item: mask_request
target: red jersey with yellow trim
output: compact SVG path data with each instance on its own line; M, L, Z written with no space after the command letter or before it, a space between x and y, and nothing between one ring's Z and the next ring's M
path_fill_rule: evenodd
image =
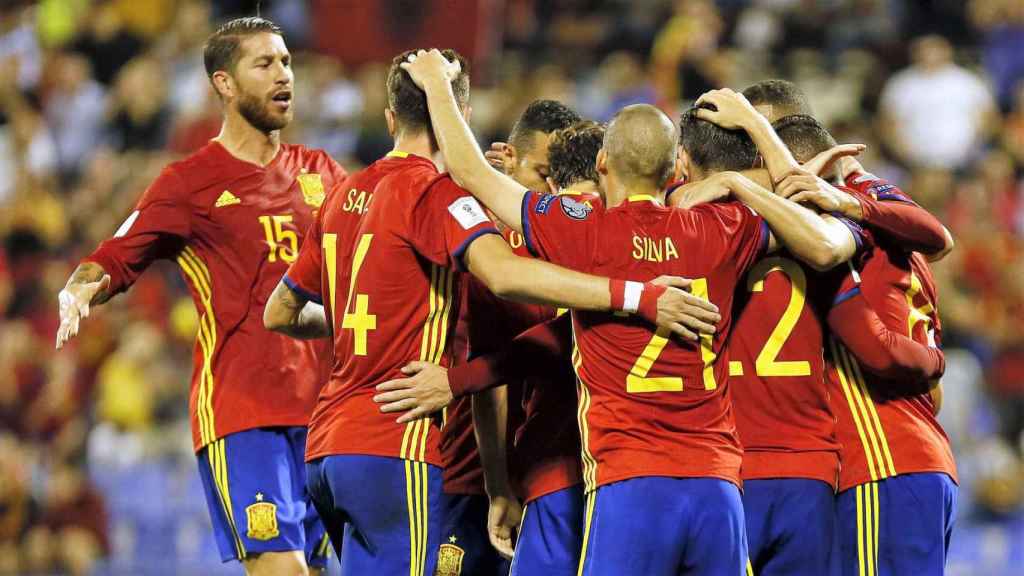
M839 471L839 446L835 436L835 417L830 406L828 389L825 383L824 338L824 321L843 280L845 267L827 272L816 272L784 251L759 261L751 270L737 296L739 314L728 348L730 359L730 392L744 455L742 475L744 479L779 478L808 478L821 480L835 487ZM870 240L862 229L854 223L844 219L862 249Z
M641 476L715 477L739 484L742 454L727 393L728 363L723 347L732 327L731 309L736 285L765 249L769 235L765 221L742 204L731 202L706 204L689 210L663 207L650 196L632 197L622 205L606 210L602 204L587 205L572 198L527 193L522 209L526 244L538 256L564 266L606 276L648 281L664 274L693 278L692 292L717 304L722 316L716 335L702 337L699 343L683 342L637 318L617 317L611 313L573 312L575 342L574 365L578 378L578 415L581 435L584 482L588 491L615 481Z
M111 292L124 292L155 259L176 259L188 284L200 319L190 393L193 444L196 451L215 440L238 431L267 426L306 426L326 371L330 352L325 343L301 341L267 331L262 325L263 307L290 262L295 260L302 240L324 198L324 189L345 178L345 171L324 152L284 143L275 157L265 168L233 157L221 144L212 141L191 156L167 166L140 199L133 212L116 233L85 260L100 264L111 277Z
M378 163L387 173L377 182L369 208L360 220L352 247L338 247L334 258L325 254L324 265L332 301L330 307L334 338L335 361L330 378L322 390L309 425L306 460L337 454L357 454L401 458L442 466L437 435L438 419L423 419L404 425L396 424L394 414L383 414L372 400L377 383L402 376L400 369L411 360L422 360L445 366L450 365L449 338L457 314L461 287L461 257L472 241L481 235L498 232L477 201L444 174L440 174L431 160L395 151ZM324 236L334 231L325 227Z
M935 417L932 397L927 392L910 396L893 396L886 380L861 370L856 359L832 336L829 346L833 365L827 370L833 407L838 419L837 436L842 446L839 490L901 474L928 472L944 472L956 480L956 469L948 438ZM850 274L837 301L859 290L887 328L905 334L919 343L934 345L941 342L941 328L937 307L937 292L930 269L920 253L907 253L879 238L879 246L872 251L859 276Z

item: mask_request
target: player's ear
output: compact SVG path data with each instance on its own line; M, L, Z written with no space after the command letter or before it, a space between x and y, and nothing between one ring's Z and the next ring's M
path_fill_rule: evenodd
M677 164L681 173L677 176L677 180L685 178L687 182L695 181L695 176L691 159L687 152L680 146L679 148Z
M387 128L389 136L393 138L395 137L396 129L395 117L393 111L389 108L385 108L384 113L386 121Z
M673 182L677 182L681 180L685 175L682 157L683 151L681 147L677 147L677 152L674 165L674 172L672 180Z
M544 178L547 184L551 194L557 195L559 193L559 189L551 176Z
M227 98L232 98L234 95L234 87L233 80L227 72L221 70L214 72L211 78L214 88L217 93L222 99Z
M607 165L607 154L603 146L598 152L596 160L596 168L598 173L602 175L607 175L608 170Z

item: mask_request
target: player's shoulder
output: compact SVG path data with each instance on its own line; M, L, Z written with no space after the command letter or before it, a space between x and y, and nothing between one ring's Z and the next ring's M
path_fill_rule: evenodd
M734 221L757 216L755 211L741 202L733 200L719 201L701 204L688 209L675 208L675 213L698 220Z
M337 163L327 151L319 148L311 148L301 144L281 142L281 146L284 153L296 157L300 159L304 165L313 165L317 166L330 165L337 165Z

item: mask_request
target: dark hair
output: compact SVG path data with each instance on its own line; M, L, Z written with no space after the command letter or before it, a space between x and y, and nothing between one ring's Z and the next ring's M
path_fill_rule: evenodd
M555 131L569 127L582 119L576 112L564 104L554 100L536 100L531 102L512 128L508 141L521 153L532 146L532 135L536 132L550 134Z
M753 106L770 105L774 108L772 116L777 119L788 115L797 114L811 115L813 113L805 93L793 82L779 79L769 79L754 84L744 89L742 93Z
M551 177L557 186L564 188L582 181L592 181L596 183L599 179L596 167L596 157L603 144L605 129L604 125L588 120L583 120L554 133L548 152Z
M680 117L680 143L695 165L707 172L736 171L747 170L753 168L758 156L757 148L747 133L742 130L727 130L711 122L698 118L696 111L700 108L715 109L710 103L701 103L685 111Z
M272 21L259 17L244 17L232 20L224 24L208 37L204 46L204 63L208 77L212 78L213 74L218 71L231 71L240 59L239 49L242 38L262 33L269 33L278 35L283 37L282 29Z
M416 86L409 74L400 65L407 60L409 55L417 53L417 49L405 51L394 57L388 71L386 83L388 106L403 129L416 132L430 128L430 118L427 103L426 94ZM461 105L468 105L470 86L469 65L465 58L452 49L441 50L442 55L450 62L458 61L461 66L461 73L451 84L456 101Z
M803 163L808 161L816 155L836 145L836 141L820 122L811 116L799 114L784 117L774 123L773 127L780 138L792 153L797 161Z

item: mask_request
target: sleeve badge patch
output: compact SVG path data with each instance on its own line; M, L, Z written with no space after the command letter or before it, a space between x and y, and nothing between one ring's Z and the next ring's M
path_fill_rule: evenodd
M585 203L577 201L568 196L560 196L560 204L564 213L571 218L578 220L583 220L587 218L593 210L591 206Z
M453 217L459 222L463 229L468 230L480 224L487 223L489 219L476 199L469 196L465 196L457 199L448 206L448 210Z
M558 197L552 194L544 194L540 200L537 203L534 210L537 214L546 214L548 211L552 202Z
M279 536L278 524L276 514L277 505L275 503L260 501L249 506L245 509L247 521L247 537L251 539L265 541Z

